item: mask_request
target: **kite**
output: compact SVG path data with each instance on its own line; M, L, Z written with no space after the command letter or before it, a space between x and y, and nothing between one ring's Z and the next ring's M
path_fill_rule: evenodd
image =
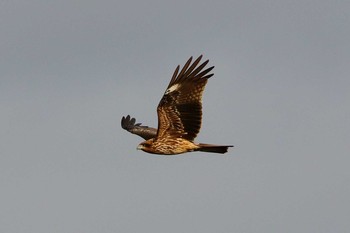
M129 116L122 117L121 124L122 128L147 140L139 144L137 148L146 152L154 154L171 155L179 154L196 151L218 153L226 153L229 147L234 147L231 145L220 145L200 143L195 143L194 140L200 130L202 118L202 95L206 84L209 78L213 76L212 70L214 66L204 69L209 61L209 59L199 65L202 58L202 54L191 64L192 58L191 56L179 73L180 67L179 65L174 72L170 82L157 108L158 120L158 127L157 129L141 125L141 123L136 123L136 119Z

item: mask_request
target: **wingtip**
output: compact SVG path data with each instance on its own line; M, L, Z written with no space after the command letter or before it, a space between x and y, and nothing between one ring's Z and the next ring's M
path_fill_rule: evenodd
M126 120L125 116L123 116L121 120L121 125L123 128L124 124L125 120Z
M130 124L130 122L134 121L132 120L136 121L133 117L130 121L130 115L125 116L127 117L123 116L121 120L121 125L123 129L128 129L128 128Z

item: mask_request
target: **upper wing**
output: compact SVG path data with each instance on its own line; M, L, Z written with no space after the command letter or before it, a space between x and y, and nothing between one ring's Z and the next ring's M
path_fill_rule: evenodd
M149 126L141 126L141 123L136 123L135 125L136 119L134 118L130 118L130 115L127 115L127 117L122 116L121 123L122 128L126 130L131 133L135 134L145 139L146 140L156 137L157 133L157 129L148 127Z
M192 142L199 132L201 126L202 112L202 96L207 80L214 74L208 74L215 66L203 70L209 61L208 60L199 65L198 65L202 57L201 54L191 65L192 57L188 60L180 72L178 74L180 67L177 67L167 88L157 108L158 118L158 133L157 137L161 137L165 135L178 137L182 137Z

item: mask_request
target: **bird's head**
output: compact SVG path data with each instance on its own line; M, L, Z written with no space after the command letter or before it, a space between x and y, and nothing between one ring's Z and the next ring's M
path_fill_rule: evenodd
M152 146L153 140L155 139L150 139L141 143L137 146L137 150L142 150L146 152L149 152Z

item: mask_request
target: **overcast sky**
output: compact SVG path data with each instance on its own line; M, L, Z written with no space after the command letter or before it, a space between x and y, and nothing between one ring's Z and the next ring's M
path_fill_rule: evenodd
M0 232L13 233L42 233L145 232L256 233L287 232L310 233L349 232L350 228L350 7L350 1L209 1L120 1L72 0L68 1L26 0L1 0L0 8ZM197 142L235 145L226 155L220 155L197 152L174 156L151 155L135 149L142 139L121 129L120 120L123 115L130 114L145 125L157 126L156 108L176 66L184 64L189 57L201 54L215 66L214 75L209 81L203 96L203 124Z

